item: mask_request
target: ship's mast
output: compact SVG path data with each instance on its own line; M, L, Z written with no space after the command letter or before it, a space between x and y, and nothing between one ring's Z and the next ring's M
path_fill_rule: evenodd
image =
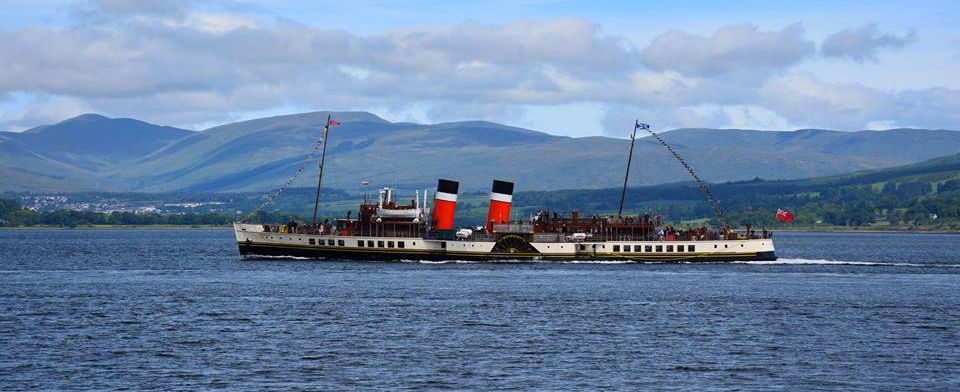
M621 194L618 213L618 217L622 217L622 213L625 196L632 159L632 155L634 147L637 129L640 127L638 119L635 119L635 125L630 140L630 146L623 188Z
M331 115L329 114L323 130L322 136L323 142L323 147L321 158L319 165L319 173L316 191L315 203L313 213L312 224L317 225L317 215L323 175L324 169L325 156L328 142L328 136L331 120Z

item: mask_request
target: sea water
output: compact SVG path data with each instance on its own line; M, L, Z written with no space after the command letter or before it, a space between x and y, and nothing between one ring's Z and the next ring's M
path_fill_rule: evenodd
M473 389L478 390L728 390L960 390L960 236L928 234L826 234L776 233L778 261L704 264L582 263L378 263L239 258L232 232L220 230L1 230L0 235L0 390L148 389L323 390Z

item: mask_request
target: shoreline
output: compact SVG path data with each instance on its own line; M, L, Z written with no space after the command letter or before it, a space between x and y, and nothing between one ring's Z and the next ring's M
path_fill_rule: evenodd
M72 227L45 225L33 226L1 227L0 230L97 230L231 230L232 226L214 225L84 225Z
M782 229L774 230L774 233L779 232L793 232L838 233L860 233L905 234L960 234L960 230L926 229L916 229L912 230L906 229L865 229L837 228L796 228L794 229Z
M0 227L0 230L121 230L232 230L232 226L228 225L84 225L72 227L45 225L34 226ZM892 234L960 234L960 230L924 229L909 230L905 229L870 229L826 227L822 228L794 228L773 230L774 233L783 232L830 233L859 233Z

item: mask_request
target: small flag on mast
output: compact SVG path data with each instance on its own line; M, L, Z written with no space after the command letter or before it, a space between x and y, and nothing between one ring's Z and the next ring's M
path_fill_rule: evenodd
M330 126L341 125L341 123L335 120L331 119L330 118L327 125Z
M635 128L638 129L644 130L648 130L650 129L650 125L645 123L640 123L638 120L635 125Z

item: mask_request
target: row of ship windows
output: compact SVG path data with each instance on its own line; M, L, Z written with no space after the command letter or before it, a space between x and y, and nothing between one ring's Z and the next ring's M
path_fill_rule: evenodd
M612 245L613 252L664 252L664 247L667 252L678 252L695 252L696 248L695 245L640 245ZM581 245L581 250L585 250L583 245Z
M389 241L357 240L355 245L358 247L367 247L372 248L376 247L383 248L405 248L405 241ZM329 239L325 241L322 239L317 240L313 239L309 239L309 245L345 246L345 240L341 239L337 240ZM416 245L416 241L411 244Z
M643 252L653 252L654 247L656 252L664 252L664 247L667 252L674 252L674 245L642 245ZM676 252L696 252L696 246L692 244L687 245L676 245ZM631 252L631 245L619 245L612 245L613 249L613 252ZM632 245L632 252L641 252L641 245ZM581 250L585 250L585 246L580 244ZM714 244L713 248L718 248L718 244ZM724 248L728 248L728 244L724 244ZM744 247L744 245L740 243L740 247Z

